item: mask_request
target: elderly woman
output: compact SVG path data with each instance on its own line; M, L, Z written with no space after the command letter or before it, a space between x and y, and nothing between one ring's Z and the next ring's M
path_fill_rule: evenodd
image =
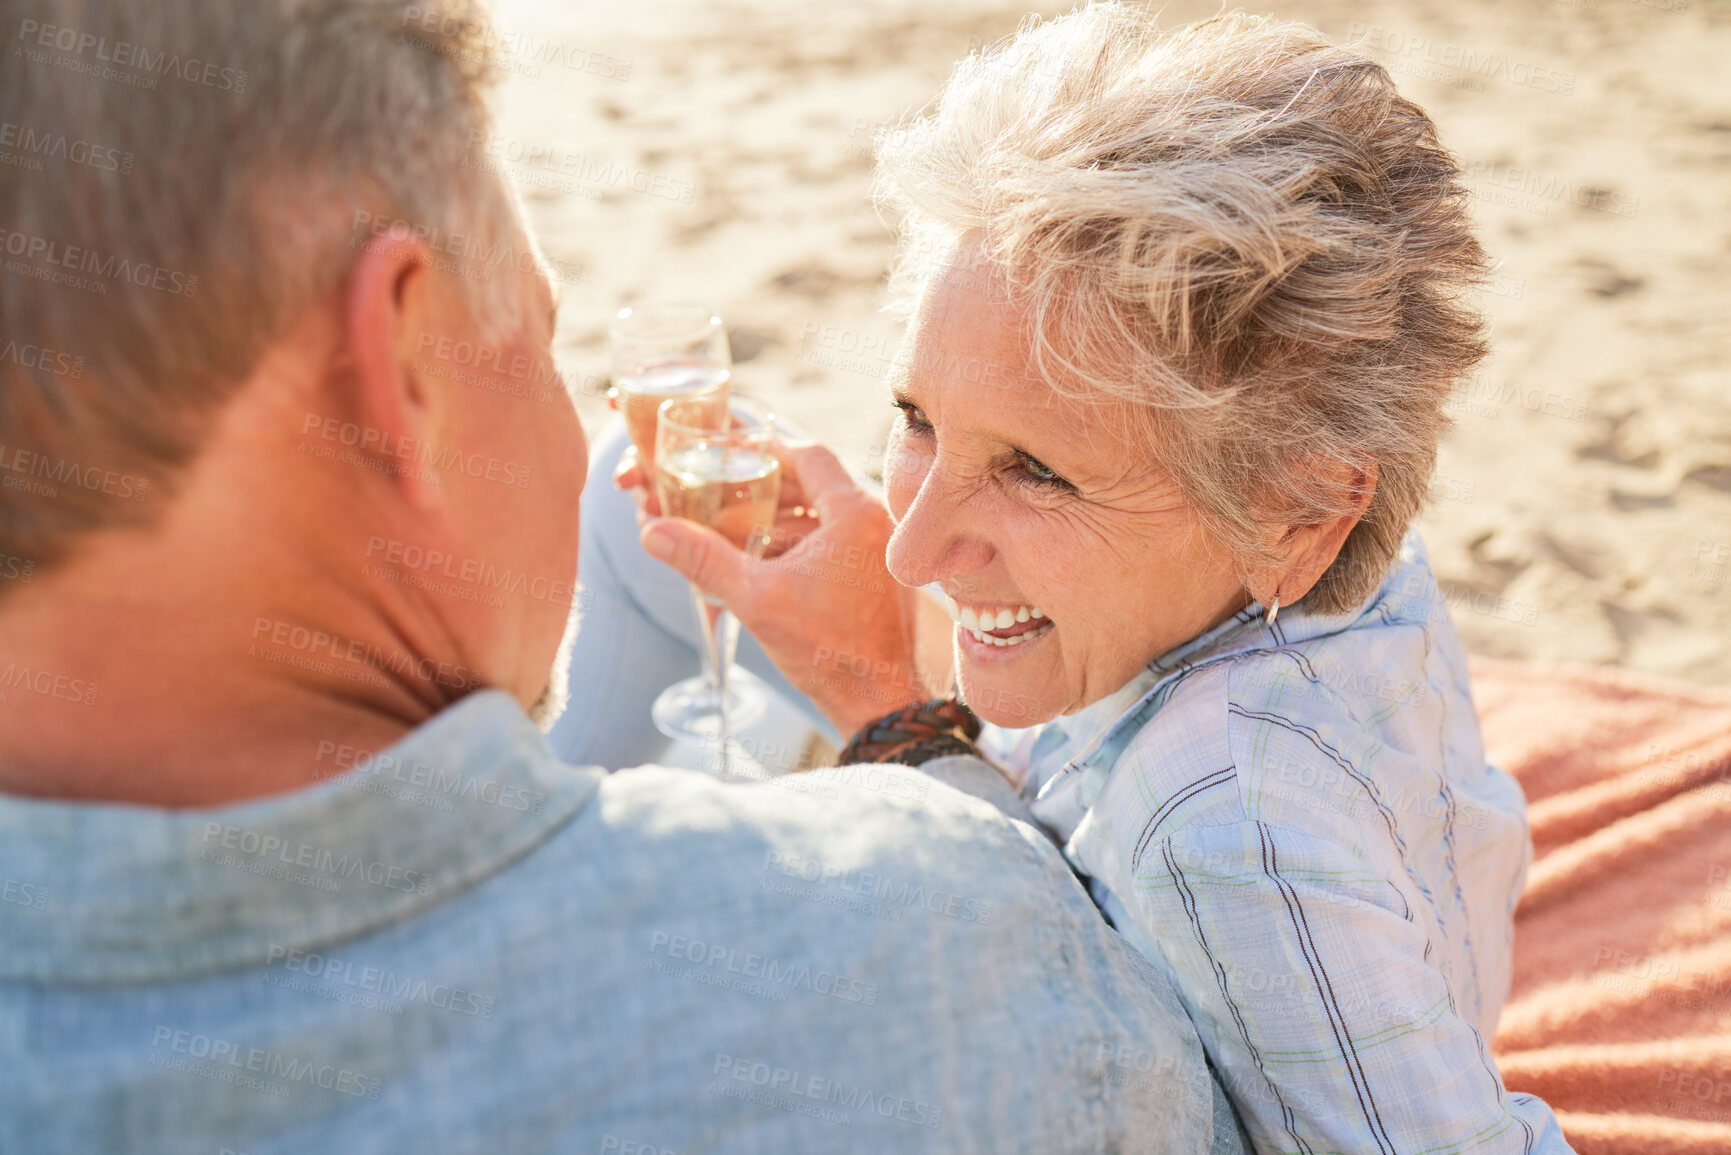
M1467 222L1459 171L1426 117L1377 65L1300 27L1228 16L1162 36L1130 11L1103 5L1025 31L1001 50L965 61L927 114L882 142L880 186L905 223L895 283L914 304L908 339L889 381L897 415L885 469L888 512L817 451L800 451L788 502L816 506L811 535L783 559L751 563L693 525L653 521L645 546L729 601L788 679L854 740L848 758L917 761L979 741L1083 875L1108 918L1173 982L1259 1149L1289 1151L1566 1150L1545 1104L1505 1090L1487 1047L1510 982L1511 915L1530 856L1520 789L1484 760L1463 655L1411 522L1425 498L1450 390L1484 353L1481 322L1463 299L1486 265ZM814 580L847 546L884 562L903 587L936 587L950 610L959 700L915 705L938 680L917 646L920 594L870 594L870 582Z

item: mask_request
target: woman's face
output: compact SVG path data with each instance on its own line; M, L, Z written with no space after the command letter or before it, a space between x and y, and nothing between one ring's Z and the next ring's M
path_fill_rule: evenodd
M1021 313L954 262L927 287L891 377L892 399L901 411L890 437L884 472L890 509L897 525L888 548L889 569L905 585L937 583L950 600L959 680L968 704L987 721L1022 728L1077 711L1122 687L1151 659L1222 621L1249 601L1226 552L1194 518L1186 501L1147 451L1130 441L1131 411L1122 401L1077 401L1057 394L1029 370Z

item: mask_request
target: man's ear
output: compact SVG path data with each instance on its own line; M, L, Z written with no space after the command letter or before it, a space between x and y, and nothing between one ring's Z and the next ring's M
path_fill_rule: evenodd
M441 411L442 394L418 370L417 363L437 331L438 291L425 245L401 229L371 239L357 258L347 283L344 315L346 340L352 366L352 401L361 433L356 450L405 466L417 460L423 446L437 442L445 416ZM421 480L428 472L418 468L383 469L382 474L397 479L418 505L436 496L439 487Z
M1349 534L1362 518L1375 493L1378 469L1373 463L1363 468L1337 463L1330 471L1340 488L1351 495L1352 509L1327 521L1312 524L1277 527L1278 539L1274 547L1281 558L1279 564L1257 568L1250 577L1250 591L1257 601L1268 606L1277 594L1282 606L1290 606L1308 593L1336 559Z

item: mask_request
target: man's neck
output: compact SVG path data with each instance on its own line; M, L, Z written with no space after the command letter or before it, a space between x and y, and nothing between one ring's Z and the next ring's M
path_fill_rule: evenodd
M209 806L290 791L341 771L329 752L341 748L376 751L389 745L479 683L436 676L440 665L418 650L362 590L338 604L307 604L300 591L317 588L317 559L250 552L186 540L185 526L222 517L185 494L166 525L149 530L99 531L82 543L74 556L0 598L0 793L179 807Z

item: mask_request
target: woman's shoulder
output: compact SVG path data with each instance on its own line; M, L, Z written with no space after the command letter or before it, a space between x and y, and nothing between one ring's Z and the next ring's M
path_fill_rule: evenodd
M1481 776L1485 760L1461 662L1432 633L1380 614L1351 628L1244 650L1187 672L1172 683L1163 704L1123 738L1100 797L1102 806L1131 806L1144 812L1150 838L1190 827L1255 821L1349 844L1361 842L1362 826L1386 810L1425 806L1448 782Z
M1379 843L1365 834L1388 806L1422 805L1419 793L1434 794L1435 774L1427 774L1415 757L1381 743L1345 694L1296 672L1289 659L1278 655L1247 656L1194 674L1177 687L1164 707L1133 736L1113 764L1091 811L1088 838L1095 858L1110 845L1112 858L1134 876L1159 865L1162 843L1203 848L1222 838L1231 842L1260 827L1314 844L1331 844L1353 859ZM1378 852L1374 866L1379 873L1398 869L1399 863ZM1090 860L1091 872L1102 873L1106 863Z

